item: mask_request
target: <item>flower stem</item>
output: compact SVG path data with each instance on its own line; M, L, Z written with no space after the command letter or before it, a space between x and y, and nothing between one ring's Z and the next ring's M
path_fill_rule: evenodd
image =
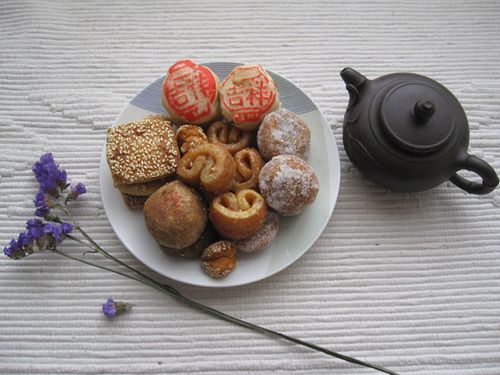
M99 248L101 254L107 258L123 266L139 275L139 277L135 277L119 271L79 258L70 255L55 249L52 251L65 257L104 270L110 271L114 273L142 283L174 298L198 310L213 316L217 318L268 336L279 338L323 353L328 355L348 362L377 370L387 374L399 375L395 372L387 369L381 366L338 353L314 344L274 331L228 315L220 311L190 299L181 294L180 292L171 286L162 284L132 267L125 264L105 251L93 241L91 241L95 247ZM67 237L85 244L84 242L79 240L72 236ZM85 233L85 238L91 238Z

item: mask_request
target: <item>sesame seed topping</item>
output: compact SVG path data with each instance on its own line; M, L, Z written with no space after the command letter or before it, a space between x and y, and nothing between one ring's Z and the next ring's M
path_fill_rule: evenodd
M161 116L149 116L141 120L121 125L108 129L106 155L109 166L114 179L118 182L124 184L130 184L149 181L154 179L163 178L175 173L179 156L179 151L174 140L175 134L170 122Z

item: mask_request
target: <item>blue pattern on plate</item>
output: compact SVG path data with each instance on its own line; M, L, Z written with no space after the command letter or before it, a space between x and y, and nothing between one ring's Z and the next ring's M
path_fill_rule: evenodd
M276 74L268 71L271 76L277 85L280 96L280 100L284 108L299 114L317 110L316 106L309 98L306 94L291 82ZM156 113L163 114L167 113L161 102L162 85L164 77L157 80L141 91L132 99L131 104L137 107ZM230 72L234 67L242 64L216 62L218 63L209 63L204 65L211 69L222 81Z

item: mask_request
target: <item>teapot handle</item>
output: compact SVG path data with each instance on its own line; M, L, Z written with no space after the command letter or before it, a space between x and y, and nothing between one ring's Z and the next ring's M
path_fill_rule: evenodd
M494 169L485 161L473 155L464 153L460 159L459 164L459 170L464 169L478 174L482 179L481 183L470 181L460 176L456 173L450 177L451 182L465 191L472 194L476 194L480 195L487 194L494 190L499 183L499 179Z

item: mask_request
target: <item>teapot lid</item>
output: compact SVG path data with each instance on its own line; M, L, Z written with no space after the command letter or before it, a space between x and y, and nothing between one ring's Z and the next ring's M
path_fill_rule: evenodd
M444 146L453 134L455 127L455 117L452 110L453 106L449 99L449 93L442 90L438 87L419 82L408 82L397 85L386 94L381 103L380 112L382 127L390 140L405 150L417 153L427 153L435 151Z

